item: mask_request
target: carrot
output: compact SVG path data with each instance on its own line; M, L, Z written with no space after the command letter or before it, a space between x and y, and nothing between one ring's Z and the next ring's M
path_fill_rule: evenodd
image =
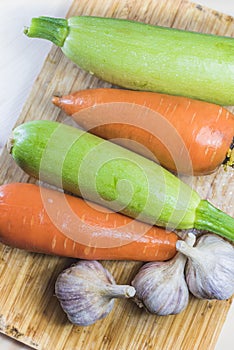
M21 183L11 183L0 186L0 241L7 245L30 251L82 259L113 260L136 260L143 261L166 260L172 258L176 252L175 245L178 238L176 234L157 227L148 225L103 208L97 205L58 191L31 184Z
M164 167L174 172L193 175L205 175L213 172L225 161L232 166L234 162L230 162L231 156L230 146L234 135L234 116L227 110L215 104L183 97L149 92L144 92L116 89L101 88L79 91L60 97L54 96L52 100L54 104L61 108L77 122L84 129L100 137L111 140L160 163Z

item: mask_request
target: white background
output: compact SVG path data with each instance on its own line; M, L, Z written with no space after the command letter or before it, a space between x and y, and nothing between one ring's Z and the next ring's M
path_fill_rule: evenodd
M29 40L23 33L23 27L29 25L32 17L43 15L63 17L65 16L73 0L42 0L38 1L34 0L0 0L0 43L1 47L0 62L0 149L5 143L18 117L33 84L52 45L48 42L41 40ZM229 350L233 349L234 339L233 324L234 326L234 307L232 306L215 350ZM234 0L197 0L196 2L207 6L230 15L234 16ZM28 348L0 334L0 350L7 350L28 349ZM106 0L96 0L100 2Z

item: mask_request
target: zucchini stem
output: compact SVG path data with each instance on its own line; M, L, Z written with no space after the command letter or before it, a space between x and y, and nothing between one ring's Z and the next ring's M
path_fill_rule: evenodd
M234 241L234 219L222 211L215 207L210 203L206 200L201 200L196 210L196 219L194 224L194 228L201 230L211 231L232 241Z
M29 37L36 38L42 38L48 40L52 42L56 45L60 47L62 47L66 38L68 34L69 30L68 24L66 19L60 18L46 17L42 16L37 18L32 18L30 26L25 28L23 33Z

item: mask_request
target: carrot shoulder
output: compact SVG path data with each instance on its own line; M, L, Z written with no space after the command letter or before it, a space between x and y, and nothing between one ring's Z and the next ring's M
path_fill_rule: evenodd
M97 205L61 192L37 186L33 184L19 183L13 183L0 186L0 241L6 245L30 251L84 259L111 260L136 260L143 261L166 260L172 258L176 252L175 245L178 238L176 234L157 227L148 225L116 213Z
M179 96L175 96L157 93L107 88L101 88L78 91L61 97L53 97L53 103L62 109L69 115L82 127L92 133L103 138L111 140L160 163L164 167L174 172L192 175L202 175L212 173L222 164L228 153L230 156L230 147L234 134L234 116L226 109L215 104L191 99Z

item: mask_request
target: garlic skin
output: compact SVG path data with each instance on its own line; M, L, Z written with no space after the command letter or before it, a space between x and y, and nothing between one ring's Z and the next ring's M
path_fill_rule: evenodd
M176 247L178 251L184 254L189 258L185 269L186 279L190 292L196 297L202 299L210 299L225 300L230 298L234 293L234 249L233 245L221 237L214 234L204 234L198 239L195 247L189 247L184 241L177 241Z
M124 285L117 285L111 273L107 270L97 261L91 260L93 261L80 260L79 262L62 272L58 277L55 284L55 293L62 307L71 323L82 326L88 326L105 317L110 313L114 305L114 298L129 298L135 296L135 290L132 286Z
M153 262L147 263L141 267L137 274L131 283L136 289L136 297L134 298L139 307L143 307L150 313L162 316L180 313L182 311L187 307L189 299L189 291L185 279L184 270L187 259L183 254L177 253L173 259L162 262ZM187 243L193 245L196 238L188 236Z

